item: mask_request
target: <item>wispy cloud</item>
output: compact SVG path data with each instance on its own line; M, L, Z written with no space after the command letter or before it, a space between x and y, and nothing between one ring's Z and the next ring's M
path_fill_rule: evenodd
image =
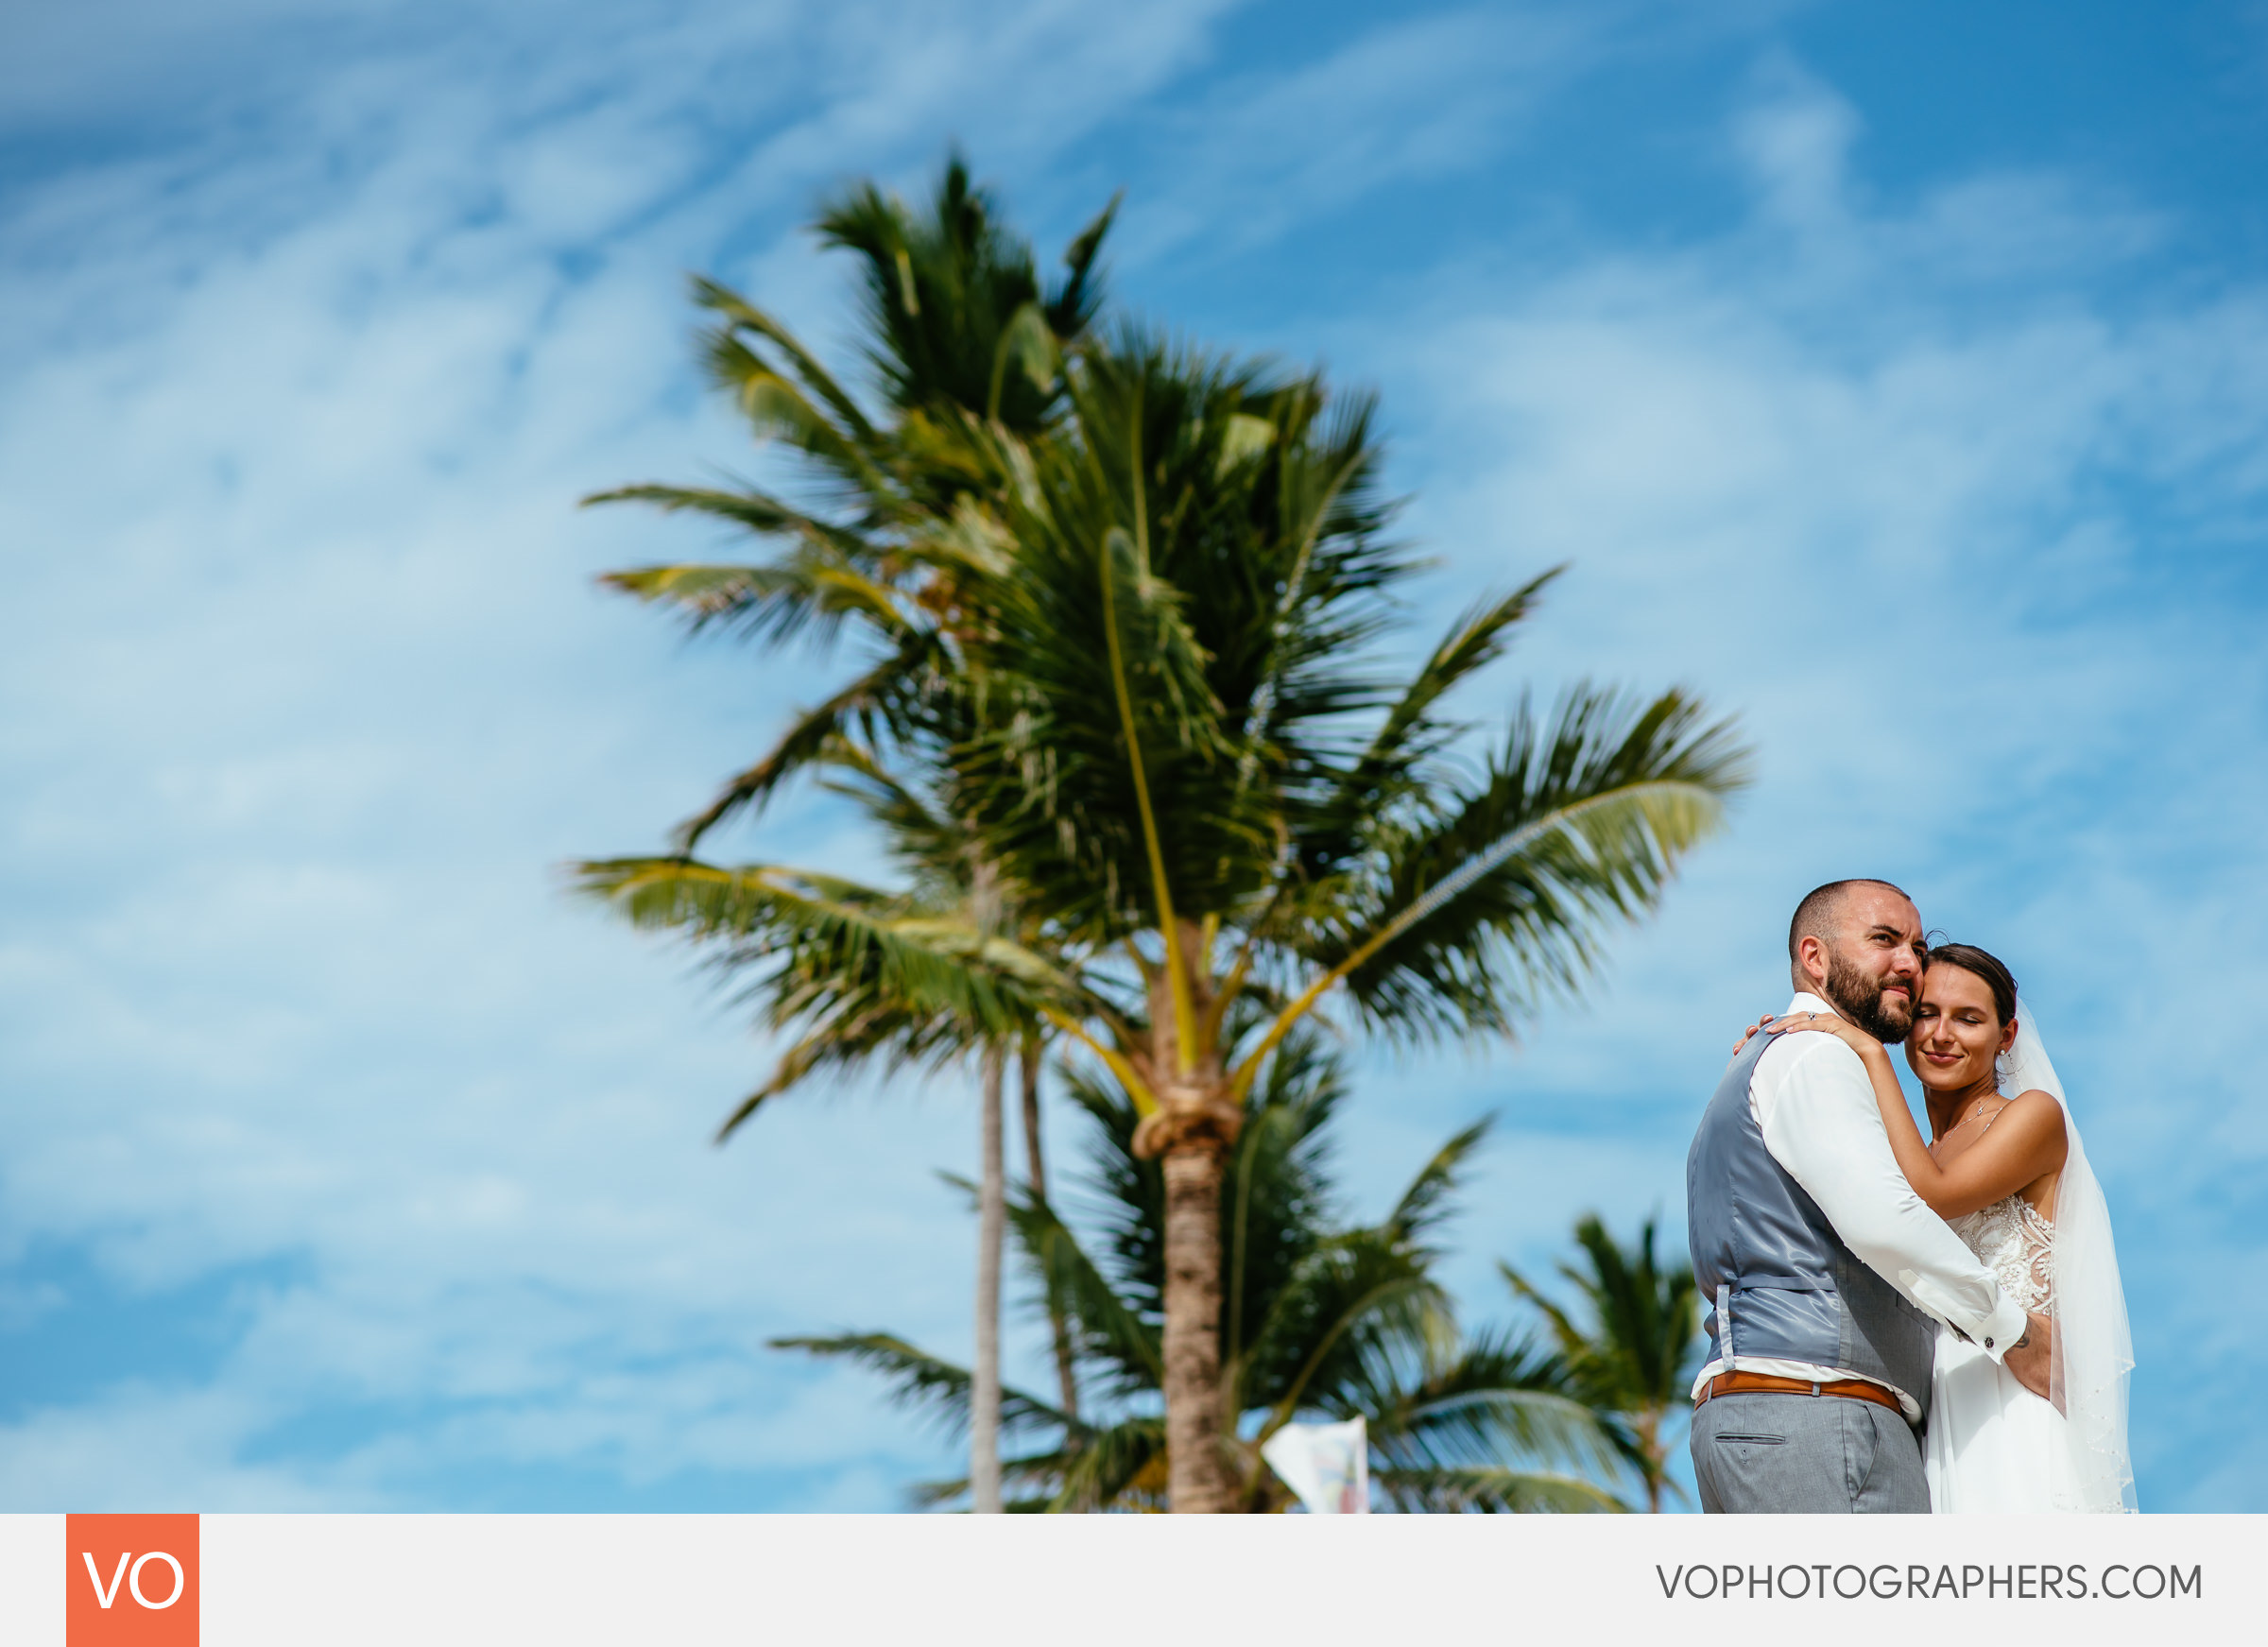
M1171 90L1145 117L1158 127L1154 160L1163 183L1126 230L1125 254L1138 266L1195 252L1208 262L1243 257L1297 227L1375 206L1394 190L1456 180L1484 187L1505 155L1531 136L1540 117L1610 67L1751 36L1791 5L1764 4L1712 8L1705 14L1647 0L1572 5L1535 0L1369 19L1339 39L1322 31L1296 63L1266 58L1227 68L1186 91Z
M1591 672L1653 683L1691 680L1740 713L1763 751L1762 781L1657 926L1627 947L1609 1009L1543 1029L1514 1083L1515 1157L1558 1159L1570 1131L1621 1145L1630 1169L1604 1199L1629 1217L1678 1194L1659 1131L1677 1142L1734 1028L1785 996L1780 928L1801 891L1838 873L1888 873L1917 892L1926 919L2006 955L2041 1009L2120 1216L2145 1366L2137 1433L2163 1496L2209 1447L2174 1411L2182 1398L2244 1376L2250 1333L2213 1334L2226 1306L2184 1282L2196 1250L2252 1251L2268 1192L2259 1102L2244 1087L2243 1031L2268 975L2240 927L2268 888L2268 858L2247 822L2268 811L2268 670L2258 646L2268 500L2268 290L2154 284L2135 271L2161 230L2140 213L2099 210L2077 183L2050 177L1969 177L1903 203L1871 199L1848 167L1859 114L1830 90L1777 63L1730 125L1730 150L1752 179L1749 219L1670 254L1599 253L1551 266L1457 272L1432 293L1431 344L1413 366L1409 333L1346 328L1339 349L1385 378L1392 404L1417 409L1404 464L1421 495L1418 530L1447 550L1459 586L1566 559L1574 565L1524 657L1541 679ZM1484 1223L1503 1245L1555 1239L1566 1219L1516 1158ZM2181 1501L2201 1507L2253 1502L2227 1473ZM1471 1076L1464 1103L1503 1084Z
M216 1267L288 1257L297 1279L257 1293L217 1367L146 1342L133 1381L0 1413L0 1481L14 1504L503 1501L565 1491L534 1466L613 1480L825 1498L812 1464L885 1455L897 1479L935 1445L871 1413L864 1388L763 1349L766 1333L879 1317L952 1344L967 1335L961 1210L929 1172L968 1153L954 1090L787 1115L729 1153L700 1147L761 1054L674 966L560 894L552 865L647 841L745 754L799 687L728 655L696 655L589 589L589 571L639 558L650 523L572 511L593 487L735 455L741 443L692 391L680 271L765 259L793 272L788 312L824 329L833 299L794 232L815 194L844 174L927 166L953 128L1003 148L1081 130L1169 73L1201 37L1207 5L1112 13L1040 4L924 13L715 7L476 31L390 16L341 60L261 102L256 131L202 122L180 146L60 163L9 194L0 234L7 386L0 390L0 525L13 589L0 626L9 923L0 940L9 1131L0 1243L34 1292L49 1253L78 1253L112 1292L117 1331L160 1319ZM261 10L198 39L279 78L297 22ZM140 94L134 63L103 94Z
M840 335L836 274L794 231L816 193L856 171L916 182L953 133L1025 196L1084 214L1098 165L1144 180L1122 249L1132 286L1192 247L1295 295L1271 246L1412 180L1498 173L1543 111L1662 41L1667 11L1492 8L1380 22L1247 62L1221 60L1222 7L1026 5L658 8L632 13L248 8L57 14L17 66L0 218L0 538L12 585L0 615L0 1092L11 1141L0 1163L0 1331L53 1345L89 1287L115 1324L176 1323L76 1396L23 1395L0 1413L0 1492L15 1506L885 1502L938 1450L861 1383L762 1350L770 1332L889 1323L948 1349L967 1343L966 1219L928 1171L971 1153L953 1084L788 1107L723 1153L699 1143L762 1055L671 959L561 899L549 865L654 840L809 691L808 668L690 648L588 590L590 571L694 546L698 535L570 503L593 487L745 459L686 365L683 269L740 280L818 337ZM1865 112L1789 58L1765 58L1710 134L1743 209L1709 234L1459 253L1343 312L1286 314L1284 335L1384 385L1448 608L1474 583L1574 561L1522 658L1535 678L1689 679L1747 718L1765 781L1621 963L1605 1005L1545 1021L1517 1063L1435 1060L1422 1084L1383 1070L1355 1118L1357 1180L1383 1193L1471 1110L1508 1091L1511 1125L1468 1226L1476 1304L1494 1251L1539 1252L1584 1205L1673 1213L1684 1129L1725 1042L1780 990L1777 931L1796 892L1854 866L1909 878L1931 919L2005 950L2042 1005L2113 1192L2145 1337L2146 1456L2198 1504L2258 1502L2254 1475L2210 1475L2176 1399L2229 1400L2259 1343L2226 1291L2188 1278L2193 1253L2252 1251L2268 1136L2239 1044L2262 976L2238 924L2263 892L2259 536L2268 487L2268 293L2167 276L2180 224L2083 176L1999 171L1890 198L1864 172ZM821 811L777 818L782 854L845 850ZM77 30L141 19L137 55L99 67ZM129 104L161 142L90 135ZM226 1330L190 1331L221 1276Z

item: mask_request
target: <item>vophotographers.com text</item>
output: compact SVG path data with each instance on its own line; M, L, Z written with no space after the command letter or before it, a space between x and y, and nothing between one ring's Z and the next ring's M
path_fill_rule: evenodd
M1665 1599L1723 1600L2002 1599L2103 1601L2203 1599L2202 1565L2109 1564L2091 1572L2086 1565L2036 1564L1939 1566L1885 1563L1868 1567L1830 1563L1756 1566L1740 1563L1654 1568Z

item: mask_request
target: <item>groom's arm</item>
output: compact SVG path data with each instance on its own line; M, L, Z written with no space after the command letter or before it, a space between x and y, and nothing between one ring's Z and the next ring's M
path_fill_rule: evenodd
M2016 1300L2003 1297L1993 1275L1914 1191L1896 1163L1863 1062L1851 1049L1830 1036L1784 1036L1760 1061L1751 1090L1766 1148L1820 1207L1850 1250L1918 1308L2002 1359L2026 1335L2027 1315Z

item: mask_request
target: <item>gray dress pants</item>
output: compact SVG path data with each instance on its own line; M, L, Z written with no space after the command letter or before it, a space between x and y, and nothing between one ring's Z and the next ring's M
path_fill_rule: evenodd
M1714 1397L1694 1412L1690 1445L1703 1508L1706 1513L1930 1513L1931 1506L1918 1437L1899 1414L1868 1400L1789 1393L1741 1393Z

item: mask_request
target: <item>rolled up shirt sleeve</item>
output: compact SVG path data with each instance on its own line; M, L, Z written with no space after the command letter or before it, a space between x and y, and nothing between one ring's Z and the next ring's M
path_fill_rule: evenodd
M1916 1307L1978 1344L1997 1362L2022 1336L2028 1321L2019 1302L2003 1296L1993 1274L1918 1196L1897 1165L1863 1060L1854 1050L1830 1035L1804 1033L1782 1037L1760 1060L1750 1093L1766 1148L1819 1206L1847 1247Z

